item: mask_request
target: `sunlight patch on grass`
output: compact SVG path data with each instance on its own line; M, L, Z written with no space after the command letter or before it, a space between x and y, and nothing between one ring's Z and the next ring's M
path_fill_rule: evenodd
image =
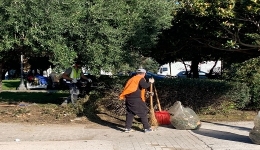
M20 84L20 80L2 80L2 90L16 90L16 89Z

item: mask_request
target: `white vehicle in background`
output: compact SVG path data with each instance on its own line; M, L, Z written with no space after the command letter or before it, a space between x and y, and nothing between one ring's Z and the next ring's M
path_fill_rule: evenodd
M182 71L186 71L186 67L188 71L189 70L190 70L191 61L185 61L184 63L182 62L173 62L166 64L165 64L161 66L160 67L157 73L157 74L161 75L170 76L176 77L178 73Z
M113 75L112 72L107 72L103 70L100 70L100 75Z
M175 77L177 77L180 72L186 71L190 71L191 61L186 61L182 62L178 61L177 62L173 62L160 66L158 71L157 74L162 75L170 76ZM204 61L198 64L198 70L207 73L209 73L211 69L212 69L215 64L215 61ZM217 61L216 65L213 70L213 75L214 73L221 74L222 61Z

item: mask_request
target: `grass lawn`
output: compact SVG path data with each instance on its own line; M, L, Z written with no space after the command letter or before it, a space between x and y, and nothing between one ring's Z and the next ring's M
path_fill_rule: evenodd
M66 92L47 93L45 92L1 92L0 95L0 102L14 103L19 102L37 103L48 104L46 103L51 103L58 104L62 102L63 98L67 97L70 94Z
M2 85L2 89L5 91L0 92L0 122L15 122L44 123L69 123L78 116L77 109L72 105L68 105L68 107L63 107L60 105L69 94L69 92L60 90L53 91L39 90L17 91L16 89L20 84L20 80L3 80ZM88 123L88 120L86 119L80 122Z
M68 91L43 92L33 91L34 90L23 92L19 91L7 91L10 90L15 90L20 84L20 80L3 80L2 85L3 90L0 94L0 122L23 122L54 123L52 122L61 123L68 123L72 121L75 117L88 115L89 116L99 116L95 117L107 122L115 123L122 118L117 118L109 115L110 111L105 109L104 108L103 103L97 103L96 101L104 95L100 94L94 94L89 96L87 102L89 103L85 103L85 100L80 101L76 106L68 105L68 107L64 107L60 106L63 100L70 95ZM254 111L247 111L231 110L224 114L222 113L217 113L213 115L198 114L201 121L253 121L258 112ZM81 122L87 123L88 118ZM19 102L29 103L24 105ZM111 103L110 98L107 103ZM95 119L94 122L98 122Z
M16 89L20 84L20 80L2 80L2 90L16 90Z
M63 97L66 97L70 94L67 92L59 91L51 93L43 92L20 92L8 92L8 90L16 90L16 88L20 85L20 81L19 79L17 80L3 80L2 83L2 90L6 90L0 93L0 102L5 102L9 103L18 102L24 101L22 102L37 103L53 103L57 104L61 102Z

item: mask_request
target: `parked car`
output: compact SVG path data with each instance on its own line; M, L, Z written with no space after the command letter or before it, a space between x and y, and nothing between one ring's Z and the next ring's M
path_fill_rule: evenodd
M164 75L160 75L149 72L147 72L145 78L150 78L159 79L163 79L167 77Z
M188 76L190 72L188 71L181 71L177 74L177 78L188 78ZM202 79L207 79L208 77L208 73L201 71L199 71L199 78ZM193 76L192 72L190 78L194 77Z
M153 79L157 80L160 79L158 80L163 79L167 78L166 77L165 75L160 75L149 72L146 72L145 78L147 79L151 78L155 78ZM136 75L136 72L132 72L131 71L130 76L132 76Z

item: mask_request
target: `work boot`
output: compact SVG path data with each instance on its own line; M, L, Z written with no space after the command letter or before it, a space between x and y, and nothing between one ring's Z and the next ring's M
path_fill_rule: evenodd
M124 131L125 133L134 132L134 130L130 128L130 129L125 128Z
M146 133L155 131L151 128L149 129L144 129L145 134Z

